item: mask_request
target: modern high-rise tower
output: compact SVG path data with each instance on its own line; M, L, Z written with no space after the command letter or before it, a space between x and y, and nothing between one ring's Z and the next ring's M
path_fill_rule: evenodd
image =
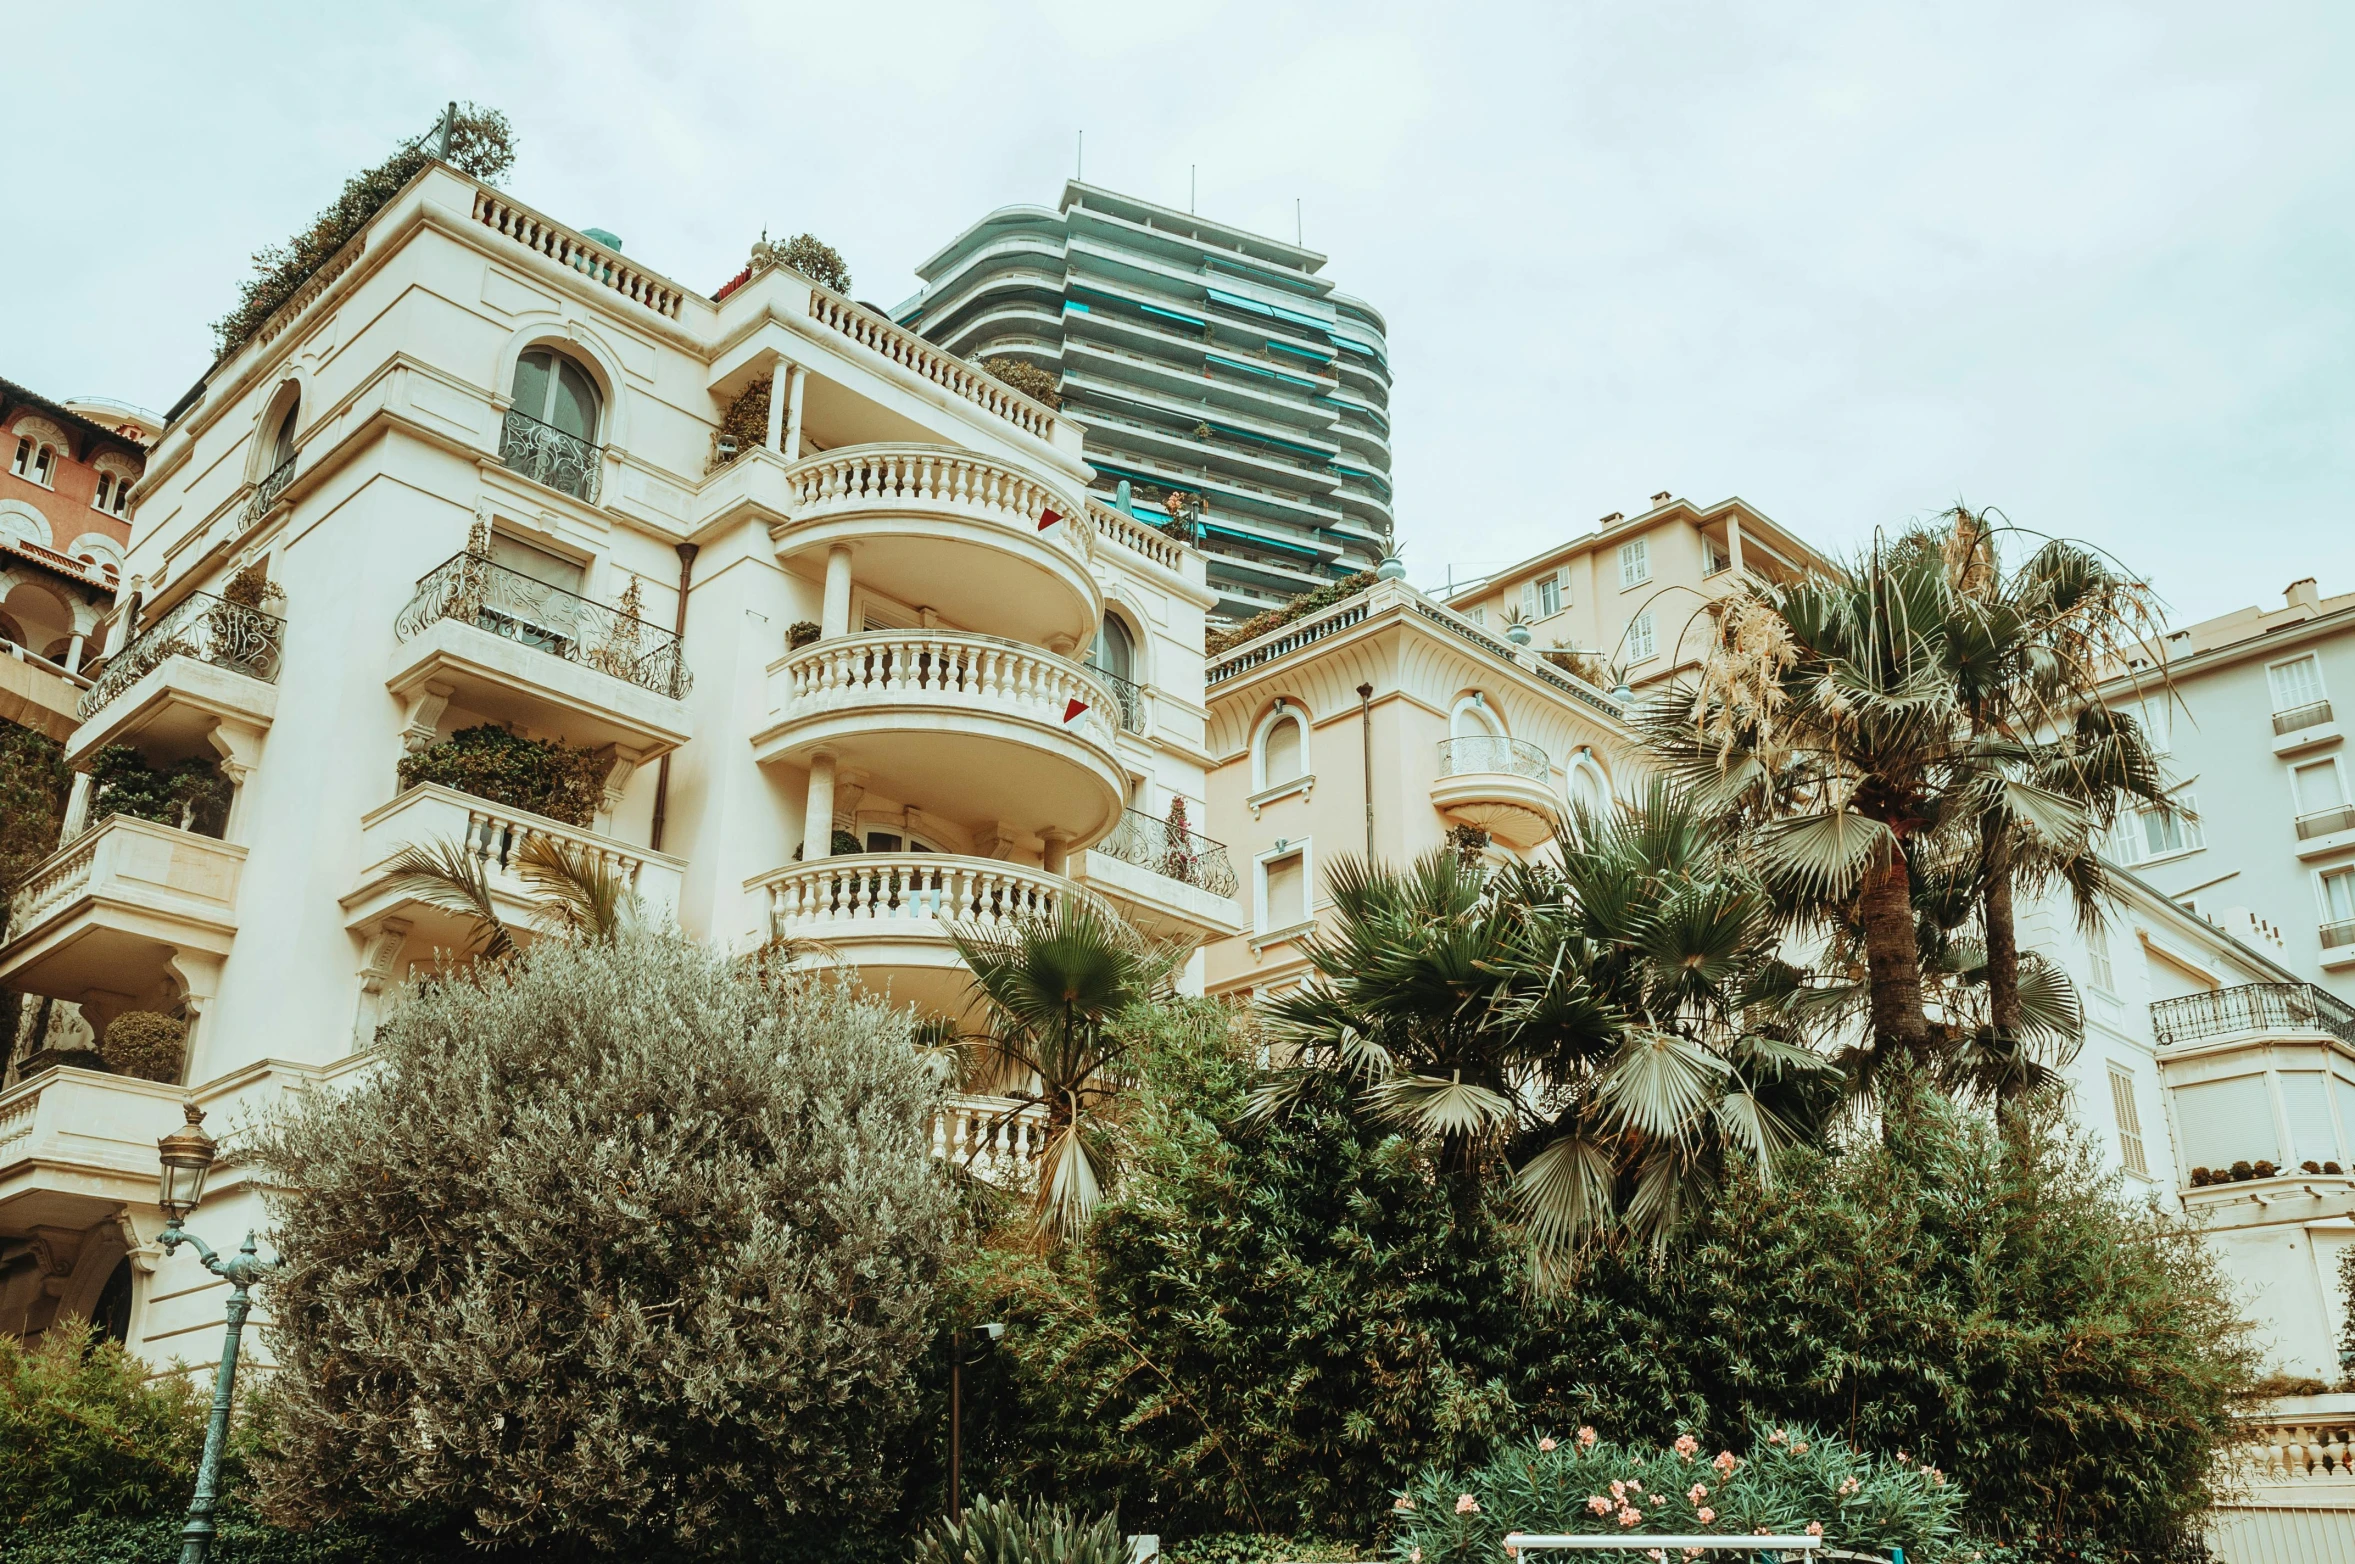
M1333 288L1319 252L1072 180L1055 208L1007 206L973 224L916 269L925 288L892 312L900 323L972 361L1014 357L1055 375L1065 415L1085 428L1085 455L1107 494L1126 479L1137 516L1164 519L1170 494L1189 517L1195 502L1219 618L1241 620L1380 561L1393 529L1387 347L1380 313Z

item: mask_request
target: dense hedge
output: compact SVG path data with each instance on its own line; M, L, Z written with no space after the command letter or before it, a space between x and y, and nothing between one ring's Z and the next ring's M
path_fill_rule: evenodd
M217 838L225 830L233 789L212 757L190 756L161 769L149 763L139 750L119 743L99 750L89 765L93 783L90 819L95 823L115 815L126 815Z
M534 812L576 827L590 827L602 802L603 784L611 761L587 749L522 737L490 724L461 730L420 752L404 756L397 767L402 789L425 783L439 784L497 803Z

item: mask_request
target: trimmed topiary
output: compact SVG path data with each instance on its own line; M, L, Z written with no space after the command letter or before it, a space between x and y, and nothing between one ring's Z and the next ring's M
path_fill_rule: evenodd
M2230 1169L2230 1176L2235 1181L2247 1181L2256 1177L2255 1169L2248 1161L2234 1161Z
M109 1069L118 1074L158 1082L178 1082L183 1069L187 1029L184 1022L153 1011L128 1011L111 1021L97 1050Z

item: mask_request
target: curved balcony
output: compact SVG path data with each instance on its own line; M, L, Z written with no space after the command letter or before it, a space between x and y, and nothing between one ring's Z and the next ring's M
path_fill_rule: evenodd
M821 749L833 753L840 768L864 770L874 791L953 821L1066 833L1072 847L1084 847L1109 832L1122 813L1126 779L1115 753L1118 700L1092 670L1033 647L959 631L877 631L822 641L789 653L769 667L772 724L753 739L756 760L806 765Z
M833 546L851 545L854 578L903 603L932 608L943 618L1036 645L1084 646L1093 640L1103 611L1102 595L1091 569L1097 538L1081 497L1064 492L1008 461L943 446L892 444L845 447L810 457L783 469L780 504L786 519L772 529L778 556L820 571Z
M952 925L985 931L1023 918L1052 916L1066 897L1087 894L1059 875L1011 862L932 853L844 854L791 866L748 882L747 888L765 899L772 935L812 947L799 959L806 964L838 963L857 970L864 984L930 1014L950 1014L964 1006L972 979L949 936Z
M1562 805L1551 787L1551 762L1542 747L1500 735L1474 735L1439 741L1437 774L1429 790L1433 805L1444 814L1487 831L1492 836L1524 850L1545 839Z

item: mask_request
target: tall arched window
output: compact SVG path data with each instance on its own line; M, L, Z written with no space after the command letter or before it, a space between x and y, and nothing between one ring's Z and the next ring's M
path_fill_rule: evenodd
M551 350L542 348L526 351L518 361L512 387L512 402L502 429L501 462L511 470L592 504L597 503L599 474L595 442L600 404L595 384L580 366Z
M110 492L114 479L111 473L101 472L98 476L92 507L103 512L108 509Z
M276 431L268 469L274 473L295 455L295 437L299 422L300 405L299 396L288 405Z
M1135 642L1125 623L1116 614L1106 613L1097 643L1096 666L1120 679L1135 682Z
M1308 775L1308 732L1304 714L1289 702L1279 702L1278 707L1262 724L1255 749L1255 793L1301 780Z
M533 349L522 355L517 366L512 391L514 409L539 422L583 442L594 442L599 400L594 383L578 365L548 349Z

